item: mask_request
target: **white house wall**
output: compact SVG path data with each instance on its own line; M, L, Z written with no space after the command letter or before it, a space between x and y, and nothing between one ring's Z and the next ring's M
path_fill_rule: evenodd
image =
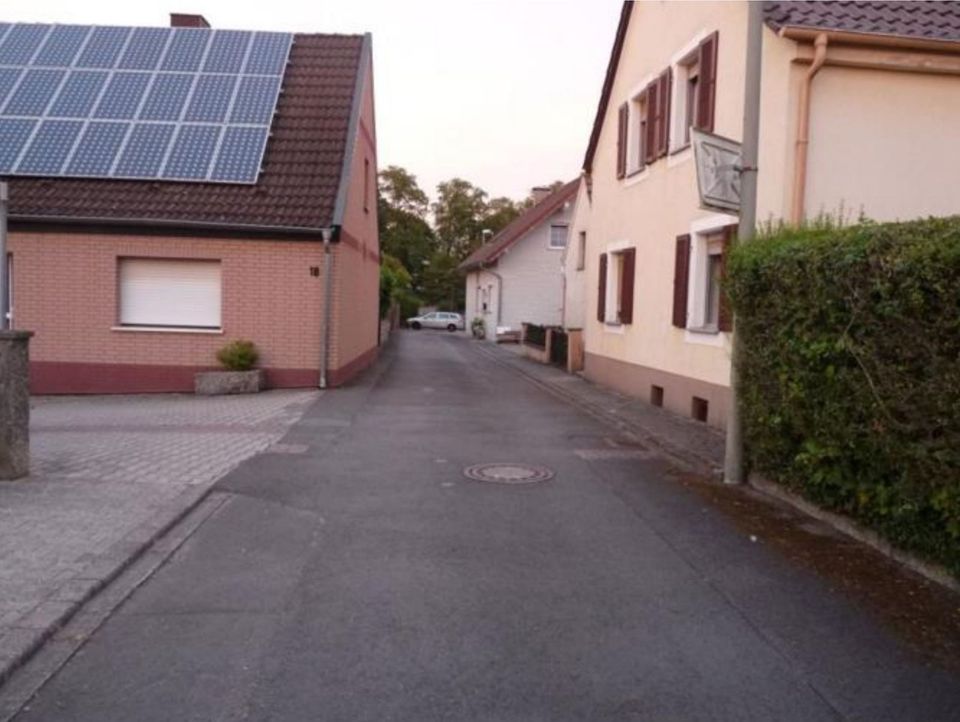
M588 232L590 216L590 205L585 182L580 182L571 221L567 247L563 260L564 278L563 326L568 329L583 329L585 321L586 285L586 274L585 267L579 268L579 238L581 232Z

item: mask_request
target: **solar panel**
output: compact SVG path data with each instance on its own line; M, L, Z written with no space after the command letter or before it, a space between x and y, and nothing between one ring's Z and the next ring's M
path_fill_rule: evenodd
M117 162L116 175L141 178L155 178L158 174L175 128L173 124L150 124L135 124L128 141Z
M4 108L3 114L11 116L37 116L42 115L59 87L65 75L65 71L61 70L31 68L27 70L19 84Z
M61 67L66 67L70 66L75 56L82 46L91 28L83 26L65 26L54 26L52 31L47 37L41 49L33 61L33 65Z
M235 84L238 76L219 75L200 75L184 119L189 122L202 122L223 123L233 94Z
M229 183L256 183L293 38L291 34L185 28L142 28L0 23L0 173L29 175L181 180Z
M34 128L37 124L37 120L20 118L14 119L0 118L0 173L9 173L19 156L26 142L30 138Z
M142 101L150 79L150 75L146 73L116 72L112 76L103 95L93 115L100 119L133 119Z
M206 178L221 132L221 128L213 125L181 125L169 157L163 171L164 177L183 179L199 179Z
M250 182L257 177L267 136L267 128L236 126L227 128L214 166L212 180L238 182Z
M41 123L29 148L16 167L17 173L46 175L59 173L80 133L83 125L83 121L61 120L46 120Z
M107 122L90 122L87 126L65 172L65 175L95 177L108 177L117 154L131 126L127 123Z
M152 70L156 69L170 36L169 30L165 28L135 28L131 40L119 62L119 67L123 69L138 70Z
M107 71L78 70L69 73L54 102L48 111L48 115L54 117L85 118L89 115L98 97L106 82L108 75Z

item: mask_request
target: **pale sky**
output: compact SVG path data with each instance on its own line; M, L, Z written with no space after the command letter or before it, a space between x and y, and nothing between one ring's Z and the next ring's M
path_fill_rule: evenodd
M169 11L204 14L213 27L335 33L372 32L373 39L379 166L401 165L417 176L422 187L433 197L436 183L455 176L465 178L494 196L525 197L532 186L577 177L586 147L619 15L620 0L301 0L173 0L169 3L155 0L10 0L0 12L1 20L120 25L167 25Z

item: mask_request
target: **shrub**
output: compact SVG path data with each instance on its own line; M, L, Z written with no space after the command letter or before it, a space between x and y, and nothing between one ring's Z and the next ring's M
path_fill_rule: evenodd
M246 371L252 369L258 361L259 353L252 341L244 340L235 340L222 347L216 354L219 361L227 370L236 371Z
M728 286L743 347L741 398L749 463L753 468L776 479L819 504L851 516L873 528L899 546L946 565L960 576L960 217L891 224L862 223L845 228L826 225L802 229L781 229L735 249L730 260Z

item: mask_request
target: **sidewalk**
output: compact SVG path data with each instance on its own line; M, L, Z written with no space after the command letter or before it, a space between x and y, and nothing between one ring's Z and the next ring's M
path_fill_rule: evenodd
M477 342L474 347L489 358L512 368L543 388L573 403L587 412L634 435L645 444L655 448L680 466L702 475L717 477L721 474L725 441L723 432L704 423L682 417L637 399L587 381L581 376L567 373L558 367L537 363L524 357L521 345L499 345Z
M206 398L182 395L36 398L31 403L31 476L21 481L0 483L0 684L85 602L206 496L216 481L239 463L276 443L319 395L313 391L273 391L254 395Z

